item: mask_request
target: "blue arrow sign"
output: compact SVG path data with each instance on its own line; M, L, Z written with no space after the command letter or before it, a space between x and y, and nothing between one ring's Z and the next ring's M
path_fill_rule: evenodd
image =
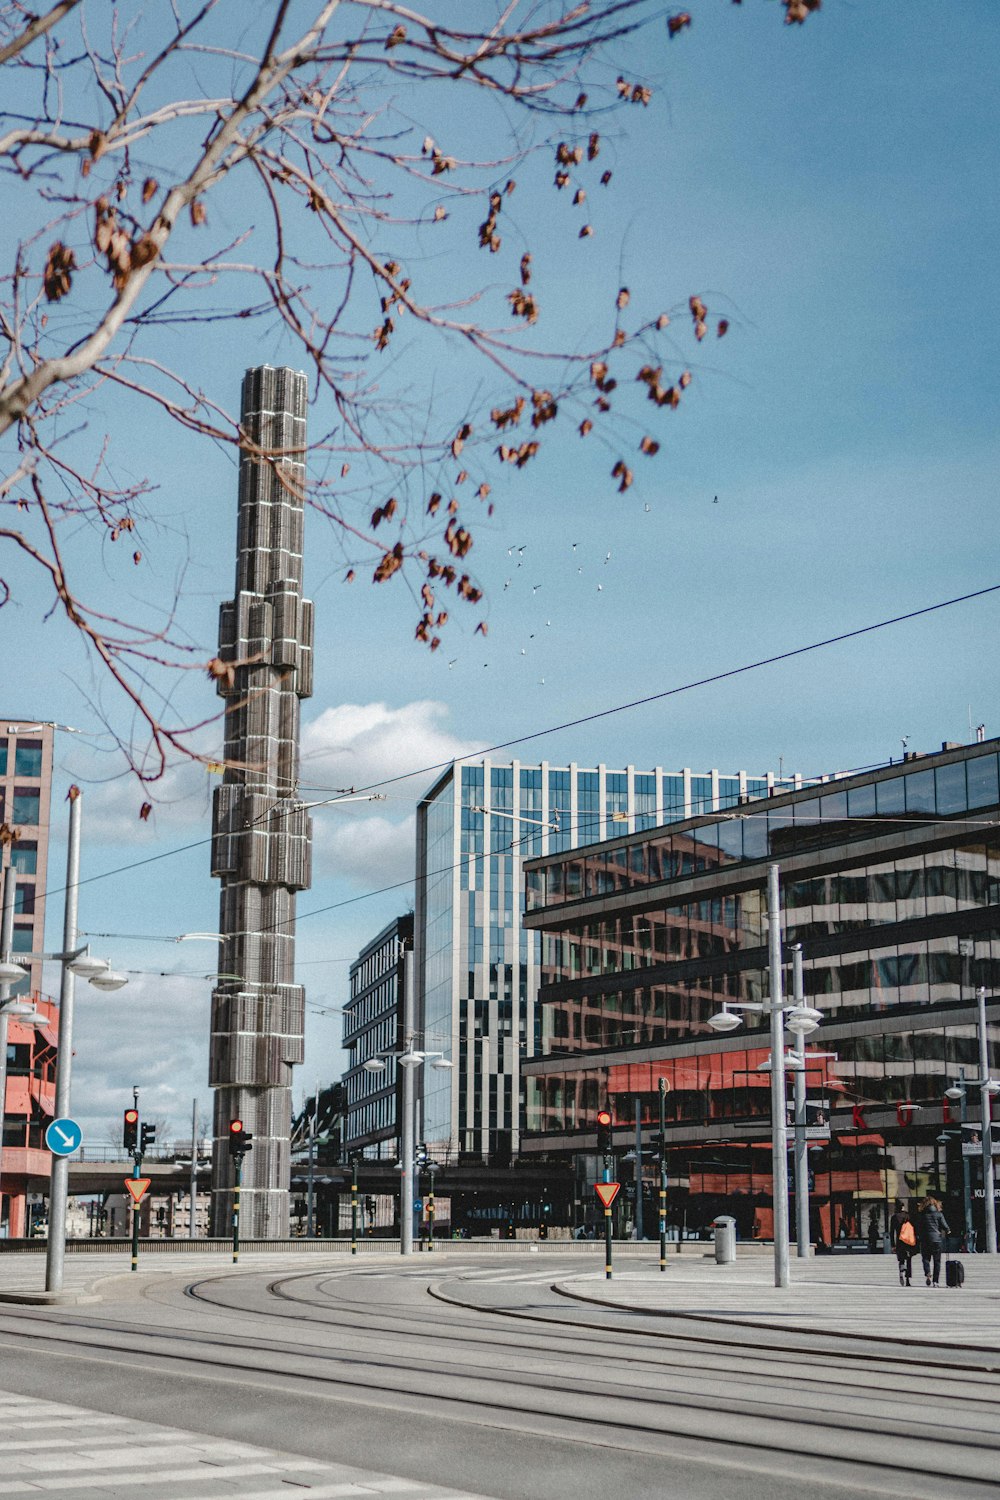
M54 1119L45 1130L45 1144L54 1155L63 1157L72 1155L80 1147L82 1140L82 1128L77 1122L67 1117Z

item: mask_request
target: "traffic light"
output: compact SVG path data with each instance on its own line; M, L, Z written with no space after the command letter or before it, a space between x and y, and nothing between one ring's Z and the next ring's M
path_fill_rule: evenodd
M156 1126L143 1122L140 1128L140 1154L145 1155L148 1149L155 1142Z
M377 1204L375 1196L370 1194L365 1196L365 1211L368 1216L372 1218L375 1216Z
M609 1155L612 1151L612 1116L609 1110L600 1110L597 1115L597 1148L599 1154Z
M138 1140L139 1111L134 1107L125 1109L123 1119L123 1144L126 1151L131 1152L136 1151Z
M229 1151L231 1156L235 1158L241 1158L248 1152L252 1150L252 1134L244 1129L242 1120L237 1118L230 1121L229 1130Z
M422 1142L417 1145L415 1156L415 1162L418 1167L426 1166L428 1159L428 1152L426 1144Z

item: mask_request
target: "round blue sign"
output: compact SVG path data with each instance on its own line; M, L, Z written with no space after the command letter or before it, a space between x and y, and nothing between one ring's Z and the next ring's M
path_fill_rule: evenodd
M67 1117L54 1119L48 1126L45 1133L45 1144L53 1154L62 1157L69 1156L79 1149L82 1141L82 1129L77 1122Z

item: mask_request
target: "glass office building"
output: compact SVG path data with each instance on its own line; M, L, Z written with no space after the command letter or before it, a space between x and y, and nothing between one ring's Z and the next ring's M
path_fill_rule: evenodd
M741 1233L767 1235L771 1228L770 1114L767 1017L745 1010L742 1030L720 1037L707 1023L726 1001L758 1003L768 995L766 884L768 864L779 864L784 944L802 946L805 999L823 1012L823 1024L806 1046L813 1231L825 1238L864 1235L874 1210L880 1236L893 1199L941 1191L953 1226L982 1227L981 1166L961 1138L979 1128L977 990L986 988L991 1072L1000 1070L1000 769L996 739L924 756L673 826L535 859L526 865L527 929L544 931L538 1002L538 1056L526 1066L526 1135L521 1150L562 1155L594 1151L595 1110L609 1103L631 1139L637 1110L647 1144L656 1145L661 1076L671 1085L665 1100L672 1217L697 1230L722 1211L734 1213ZM967 1084L966 1098L949 1101L944 1090Z
M406 958L413 946L413 913L407 913L395 919L363 948L350 969L350 997L343 1016L343 1045L351 1059L343 1076L344 1096L343 1142L345 1157L360 1155L370 1159L398 1159L399 1153L401 1080L395 1054L403 1046L402 1013ZM364 1065L375 1060L383 1062L383 1071L369 1071Z
M416 925L418 1015L428 1048L444 1051L455 1065L451 1073L422 1070L422 1137L440 1155L471 1155L503 1165L518 1152L523 1114L521 1062L534 1052L538 1022L535 1005L540 957L538 937L522 927L524 858L569 850L616 833L636 833L697 814L723 811L803 785L802 777L734 773L595 768L484 760L453 763L418 806Z

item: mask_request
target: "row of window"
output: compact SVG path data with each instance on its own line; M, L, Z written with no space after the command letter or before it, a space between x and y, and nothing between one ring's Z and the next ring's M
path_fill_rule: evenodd
M707 1019L727 1000L759 1004L768 993L767 970L724 971L686 981L664 984L643 984L628 988L609 986L596 994L548 1001L538 1009L539 1049L543 1054L582 1050L605 1050L687 1040L710 1035ZM832 1020L866 1011L874 1015L902 1005L950 1004L969 998L980 985L994 993L1000 985L1000 934L999 930L969 939L946 937L899 947L885 947L805 961L803 968L804 993ZM751 1011L743 1019L748 1030L766 1025L764 1018Z
M840 873L782 883L785 941L805 943L842 932L1000 904L1000 848L966 844ZM629 971L656 964L693 958L707 958L762 945L767 939L762 891L754 889L739 894L680 904L667 910L582 923L572 932L543 935L543 984L581 977Z
M39 778L42 774L42 765L43 749L41 740L15 739L14 743L13 775L31 778ZM9 749L11 741L0 742L0 776L7 776L10 762Z
M619 1124L634 1123L637 1104L643 1126L657 1127L660 1107L659 1078L665 1078L669 1086L663 1101L665 1121L674 1124L707 1125L769 1116L769 1081L758 1065L769 1049L764 1037L757 1047L601 1067L527 1077L526 1083L526 1125L529 1132L595 1131L597 1110L611 1105ZM921 1108L901 1112L896 1138L914 1127L931 1124L940 1129L958 1128L960 1108L945 1101L944 1091L963 1076L969 1080L978 1073L978 1040L974 1026L942 1026L870 1036L838 1039L836 1059L817 1055L813 1064L808 1063L810 1051L821 1055L826 1049L818 1042L807 1045L807 1097L812 1106L807 1118L818 1134L833 1108L857 1104L862 1111L911 1104ZM992 1023L987 1028L992 1073L1000 1069L1000 1025ZM978 1095L974 1090L970 1118L978 1114Z
M894 832L907 824L996 808L1000 802L1000 767L996 753L985 753L935 767L905 770L880 781L799 799L767 810L754 810L674 834L667 833L615 849L561 859L526 872L526 897L529 910L641 887L739 863L775 858L877 833L880 824ZM972 820L986 827L996 820Z
M40 790L16 786L9 799L5 799L4 794L0 790L0 817L6 817L16 828L25 825L38 826L40 821Z

